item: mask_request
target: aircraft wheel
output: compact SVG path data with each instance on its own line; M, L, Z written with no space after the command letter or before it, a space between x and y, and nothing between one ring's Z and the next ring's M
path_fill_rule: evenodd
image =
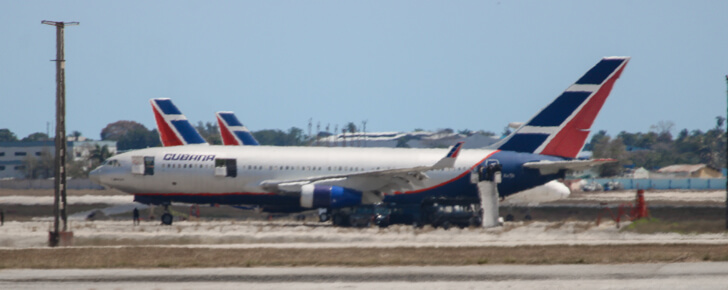
M531 215L529 214L527 214L524 218L524 220L529 221L533 220L532 219Z
M344 217L340 216L342 215L335 214L333 217L333 224L337 226L343 226L344 221Z
M482 225L482 219L479 217L472 217L470 220L470 226L477 227Z
M161 217L162 224L165 225L171 225L173 222L173 216L169 213L164 213Z
M514 217L513 215L509 213L505 218L505 221L514 221Z
M451 225L449 221L444 221L441 225L444 230L450 230L448 229L452 226Z
M319 221L321 222L325 222L329 220L330 218L328 214L327 213L323 213L319 215Z

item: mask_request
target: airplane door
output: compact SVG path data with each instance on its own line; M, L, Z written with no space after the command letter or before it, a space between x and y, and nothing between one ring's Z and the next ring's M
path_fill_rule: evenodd
M131 168L132 174L136 174L140 175L144 174L144 160L143 156L132 156L132 164Z
M144 175L154 175L154 157L152 156L145 156L144 159Z
M237 177L237 172L236 159L215 159L215 176L226 177Z
M154 156L132 156L132 164L131 168L132 174L145 175L154 175Z

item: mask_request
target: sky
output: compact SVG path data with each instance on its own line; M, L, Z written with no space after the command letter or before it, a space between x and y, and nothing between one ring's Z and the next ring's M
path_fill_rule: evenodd
M36 132L54 131L55 95L55 27L40 24L42 20L81 22L65 29L67 132L79 131L85 136L96 140L107 123L130 119L153 129L155 125L149 98L170 98L192 122L215 122L215 111L233 111L250 130L300 128L307 132L309 119L322 130L366 121L367 131L409 131L416 129L484 130L500 133L508 123L529 120L604 56L632 56L591 130L606 130L612 137L622 131L645 132L660 121L674 123L673 135L683 128L705 130L715 127L715 116L726 116L726 75L728 71L728 1L497 1L0 1L0 128L8 128L20 138Z

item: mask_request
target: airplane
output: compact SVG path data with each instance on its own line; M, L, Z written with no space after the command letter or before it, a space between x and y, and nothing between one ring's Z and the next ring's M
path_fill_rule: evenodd
M216 115L218 121L221 137L224 145L243 146L241 145L250 146L260 146L259 142L254 137L250 131L237 119L233 112L217 112Z
M141 149L113 156L90 173L90 178L97 183L134 195L136 201L147 204L160 204L165 206L162 223L171 225L173 218L166 208L173 202L201 204L258 205L266 211L299 211L326 207L333 212L361 205L381 202L393 204L420 204L425 198L437 197L441 198L478 197L477 187L470 178L480 167L500 163L503 180L497 185L500 198L564 177L567 170L579 169L615 161L602 159L590 160L575 159L585 142L593 122L630 58L626 57L605 57L548 105L508 136L488 149L461 149L462 143L446 149L334 147L295 147L253 146L243 149L236 146L178 146ZM171 134L169 130L160 130L160 134Z

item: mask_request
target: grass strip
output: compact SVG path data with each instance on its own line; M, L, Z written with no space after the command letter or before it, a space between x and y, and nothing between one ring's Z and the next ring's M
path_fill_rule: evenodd
M197 267L284 267L307 266L347 266L352 267L363 266L403 266L503 264L600 264L712 261L728 261L728 245L702 245L685 244L681 245L628 245L598 246L567 246L563 245L508 247L411 247L389 248L285 249L270 248L240 249L138 247L103 248L80 248L14 249L0 250L0 269L25 268L50 269L61 268L174 268Z

